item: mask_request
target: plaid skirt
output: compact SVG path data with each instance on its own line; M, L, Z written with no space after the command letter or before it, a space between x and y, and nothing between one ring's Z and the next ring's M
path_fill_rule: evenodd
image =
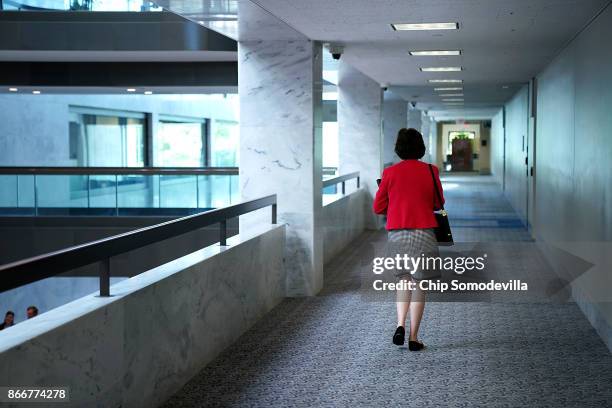
M438 243L433 229L400 229L398 230L392 230L388 231L388 247L387 256L393 257L397 255L417 258L418 257L435 257L439 256ZM419 268L413 272L401 269L394 272L397 278L403 278L410 274L415 280L428 279L434 276L438 276L441 271L428 269Z

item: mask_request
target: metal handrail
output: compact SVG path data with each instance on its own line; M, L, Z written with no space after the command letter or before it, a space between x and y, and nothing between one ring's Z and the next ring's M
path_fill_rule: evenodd
M47 278L55 276L67 271L100 261L100 296L110 296L110 258L154 243L178 236L216 223L220 224L219 242L221 246L227 246L227 220L268 206L272 209L271 218L272 224L277 224L277 198L275 194L264 197L198 214L185 217L98 240L7 264L0 266L0 293Z
M238 167L135 167L0 167L0 174L18 175L239 175Z
M337 167L323 167L322 170L322 174L325 175L335 175L338 169Z
M360 188L360 174L361 173L357 172L350 173L331 178L329 179L323 180L323 188L339 184L340 182L342 185L342 194L345 194L346 190L345 182L352 179L356 179L356 184L357 188Z

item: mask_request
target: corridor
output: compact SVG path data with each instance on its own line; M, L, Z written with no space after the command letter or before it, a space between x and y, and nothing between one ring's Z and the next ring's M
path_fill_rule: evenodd
M417 407L456 406L508 407L517 406L565 406L600 407L612 405L612 357L601 339L574 303L530 302L495 303L433 302L427 304L420 335L427 347L425 351L416 353L394 346L391 341L395 323L395 308L393 302L373 302L365 300L359 292L361 271L368 267L373 243L385 241L385 233L371 231L365 233L330 264L326 266L325 288L317 297L287 298L229 347L166 403L165 407L220 406L413 406ZM447 176L442 179L456 242L531 241L530 236L493 180L486 176Z

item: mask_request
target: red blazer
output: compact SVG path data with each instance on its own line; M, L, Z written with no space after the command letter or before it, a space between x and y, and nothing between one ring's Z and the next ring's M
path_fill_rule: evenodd
M433 211L434 207L438 209L442 207L444 200L438 168L433 165L435 179L442 198L442 203L439 202L434 190L434 186L428 163L421 162L417 160L404 160L399 163L387 168L383 171L382 180L374 200L373 209L376 214L387 214L387 230L402 229L422 229L438 227Z

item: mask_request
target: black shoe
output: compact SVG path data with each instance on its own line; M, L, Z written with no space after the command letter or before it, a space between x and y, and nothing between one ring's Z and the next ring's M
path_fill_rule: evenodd
M408 347L410 351L418 351L424 348L425 347L424 344L418 341L409 341Z
M398 326L393 337L393 342L394 344L399 346L404 344L405 340L405 330L403 326Z

